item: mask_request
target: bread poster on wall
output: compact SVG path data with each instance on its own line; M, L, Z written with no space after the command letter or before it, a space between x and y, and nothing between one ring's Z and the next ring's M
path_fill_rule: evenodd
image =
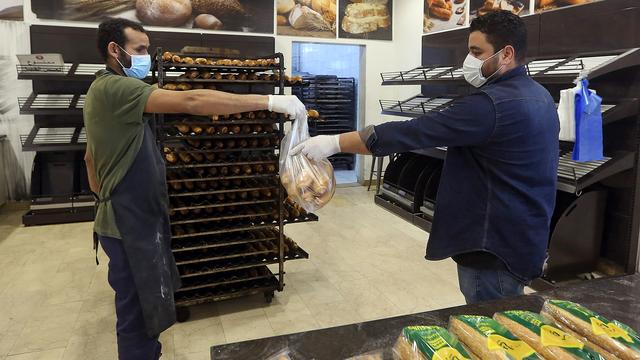
M535 0L535 6L536 12L539 12L553 9L571 5L580 5L596 1L598 0Z
M108 18L115 17L124 18L139 22L146 26L172 27L179 28L191 28L199 30L218 30L257 33L273 33L274 6L272 0L120 0L32 0L32 11L40 18L70 21L99 22Z
M24 18L23 4L23 0L2 0L0 3L0 20L9 20L22 21Z
M430 33L459 28L467 25L468 4L469 0L425 0L424 4L423 33Z
M353 38L375 40L392 40L392 18L393 0L339 0L340 17L339 38Z
M276 0L277 24L277 34L287 36L300 36L322 38L335 38L337 25L337 0Z
M510 11L515 14L521 16L530 14L530 0L471 0L470 15L470 20L472 20L487 13L492 11L505 10Z

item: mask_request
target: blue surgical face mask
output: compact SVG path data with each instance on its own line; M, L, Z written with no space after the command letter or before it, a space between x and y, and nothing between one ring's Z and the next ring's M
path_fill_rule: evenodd
M129 54L126 50L119 46L121 50L131 57L131 67L127 68L121 63L119 59L115 58L121 66L126 76L142 80L147 76L151 68L151 58L149 54L145 55L133 55Z

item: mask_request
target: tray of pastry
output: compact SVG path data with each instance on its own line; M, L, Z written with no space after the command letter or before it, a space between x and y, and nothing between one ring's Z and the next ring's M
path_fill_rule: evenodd
M221 301L235 298L264 293L272 293L279 288L279 282L275 276L265 278L237 283L233 283L225 284L213 287L207 287L199 289L182 292L177 292L175 296L177 306L193 306L214 301Z
M279 231L275 228L267 228L263 229L260 229L248 231L243 231L235 233L223 234L219 236L208 236L172 242L172 251L175 253L194 250L215 248L239 244L245 244L266 241L271 241L279 239Z
M214 227L208 226L201 227L194 229L197 231L189 233L185 231L178 233L175 231L183 228L180 226L172 227L172 239L187 239L192 240L205 239L213 235L229 234L271 228L275 225L272 222L268 223L256 224L249 222L240 222L236 221L234 222L228 222Z
M257 124L276 124L279 120L280 114L274 112L264 111L256 111L254 112L249 112L224 115L201 116L193 115L176 115L166 114L163 126L169 126L181 123L186 123L194 125L214 125Z
M170 172L168 175L167 182L175 191L180 191L180 189L176 189L172 184L183 183L187 190L195 189L198 185L191 186L190 183L206 182L227 180L246 179L275 178L279 177L275 174L261 174L239 175L222 175L212 176L204 175L201 177L194 173L188 173Z
M175 260L177 266L195 264L227 259L243 258L253 256L268 259L278 258L278 244L273 241L256 243L232 245L223 248L209 249L202 249L195 251L180 253L174 253Z
M212 227L216 221L247 219L253 222L264 221L269 221L277 216L272 209L275 199L270 200L261 200L241 202L204 204L195 206L185 206L181 208L171 209L171 225L179 225L198 224L211 222Z
M207 189L200 190L200 187L191 191L185 188L180 189L177 191L170 188L169 195L171 198L176 197L182 197L204 195L212 195L217 193L236 192L245 191L249 192L250 196L254 196L251 192L256 191L261 192L266 189L279 188L280 184L279 178L256 179L241 179L217 181L218 182L208 184Z
M158 52L158 63L162 63L163 67L176 69L193 68L229 70L257 71L274 70L280 69L280 62L281 54L275 54L261 58L235 58L213 57L204 54L181 52L174 52L166 51L162 53Z
M403 101L395 100L380 100L380 104L383 114L390 115L406 116L423 115L430 111L439 111L447 107L454 99L453 97L435 97L431 98L418 95Z
M218 286L227 284L231 284L270 278L275 275L265 266L255 268L247 269L221 274L217 274L195 278L191 278L183 280L182 287L176 291L178 292L182 292Z

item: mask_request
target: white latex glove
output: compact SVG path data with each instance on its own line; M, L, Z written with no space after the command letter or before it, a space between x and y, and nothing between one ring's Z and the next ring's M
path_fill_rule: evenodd
M306 118L307 112L305 105L294 95L269 95L269 99L268 110L289 115L291 119L300 119L302 120Z
M341 151L339 143L339 135L319 135L311 138L299 144L292 149L289 155L292 156L302 153L310 159L315 161L319 161L337 153Z

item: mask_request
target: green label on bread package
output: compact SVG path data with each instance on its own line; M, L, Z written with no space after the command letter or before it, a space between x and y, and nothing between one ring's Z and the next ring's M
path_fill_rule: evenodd
M479 333L487 339L487 345L489 350L496 351L504 351L509 358L515 360L533 360L540 359L535 352L530 346L513 335L503 326L491 318L482 316L461 315L463 316L455 316L454 318L464 323Z
M403 335L410 343L415 343L419 350L429 359L444 360L470 360L469 356L457 339L450 334L446 329L436 326L411 326L403 329Z
M580 341L571 335L562 331L554 326L551 321L535 313L527 311L507 311L500 314L515 322L531 331L540 337L540 341L543 346L548 347L552 346L559 347L564 349L579 359L590 360L603 360L603 358L596 352L587 347Z
M549 300L548 303L561 309L567 312L585 322L590 323L594 334L599 335L605 335L616 340L625 345L637 351L640 351L640 339L637 333L622 323L615 321L610 321L598 314L578 304L569 301L555 300Z

